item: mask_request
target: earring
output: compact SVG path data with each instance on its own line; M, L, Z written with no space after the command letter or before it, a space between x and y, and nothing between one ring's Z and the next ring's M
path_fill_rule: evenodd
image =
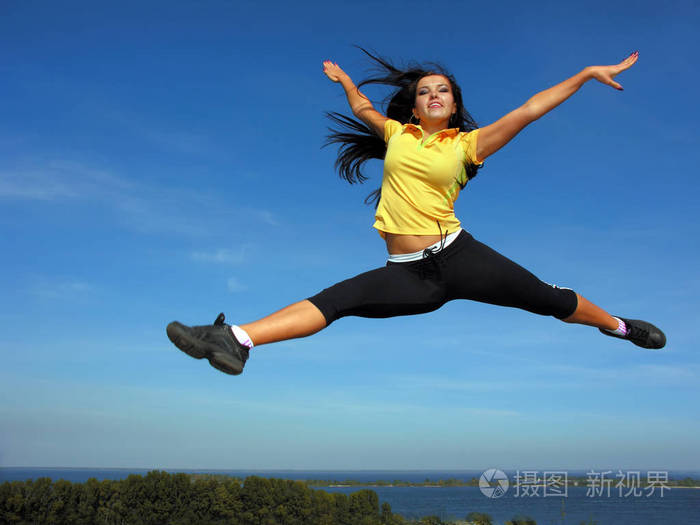
M418 124L419 122L419 120L415 117L416 116L412 113L408 123L413 124L414 124L413 120L415 119L415 124Z

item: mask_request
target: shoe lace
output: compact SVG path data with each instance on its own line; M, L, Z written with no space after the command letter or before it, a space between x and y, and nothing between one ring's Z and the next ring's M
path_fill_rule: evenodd
M632 325L628 325L628 330L627 337L632 340L641 341L646 341L649 337L649 331L646 329L638 326Z
M215 341L218 337L211 329L212 325L203 325L201 326L195 326L191 327L192 332L197 335L196 337L204 341ZM223 313L220 313L214 321L213 326L223 326L224 324L225 317Z
M241 344L239 342L237 346L245 363L249 357L249 348ZM225 316L223 312L218 315L213 324L215 326L221 326L225 325L224 320L225 322ZM231 333L231 337L235 339Z

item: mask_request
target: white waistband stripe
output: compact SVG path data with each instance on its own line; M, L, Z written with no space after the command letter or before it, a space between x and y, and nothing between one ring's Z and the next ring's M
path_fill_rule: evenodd
M400 263L411 262L423 259L424 250L405 254L389 254L388 262ZM444 246L442 241L439 241L425 248L432 250L436 253L440 251L440 246L443 245L443 249L447 248L457 237L461 233L462 229L460 227L458 230L447 235L444 241Z

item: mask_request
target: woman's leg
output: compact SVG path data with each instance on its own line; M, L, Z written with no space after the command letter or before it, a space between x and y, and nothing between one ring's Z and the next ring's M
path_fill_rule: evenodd
M621 318L621 322L574 291L545 283L531 273L469 235L465 235L463 239L447 257L451 262L448 266L450 299L460 298L519 308L542 315L551 315L565 322L588 325L599 328L603 334L628 340L641 347L658 349L665 345L666 339L662 331L655 326L645 321Z
M212 325L188 326L175 321L168 325L166 331L171 342L182 351L197 359L207 359L212 366L228 374L237 375L241 373L249 356L251 343L257 345L310 335L319 331L327 325L326 319L319 309L306 299L298 302L255 322L238 326L232 326L224 323L224 315L220 314ZM242 335L240 329L246 331Z
M389 264L385 267L370 271L336 284L309 298L290 305L275 313L254 322L237 326L224 324L225 317L221 313L212 325L188 326L175 321L169 324L166 330L169 338L180 350L197 359L207 358L212 366L226 373L236 375L241 373L249 355L250 345L244 336L248 336L255 346L310 335L319 331L337 319L348 315L377 318L423 313L437 309L446 301L443 283L421 277L420 266L413 263Z
M318 308L307 299L288 306L255 322L239 325L247 333L256 346L290 339L308 336L318 332L327 326L325 317Z
M578 303L576 309L572 315L561 320L568 323L582 324L595 327L602 329L614 330L618 328L618 320L599 307L577 293Z
M295 338L305 337L316 333L328 326L325 317L317 307L307 299L288 306L255 322L239 325L250 337L256 346ZM582 324L604 329L615 330L619 325L615 318L577 293L578 304L574 313L563 320L564 322Z
M336 284L308 299L293 304L260 320L239 326L248 334L255 346L279 341L311 335L321 330L337 319L347 316L382 318L423 313L435 310L445 303L445 291L439 282L421 277L420 263L390 263L386 266L366 272Z
M600 311L598 318L587 306L591 304L584 299L579 302L579 296L573 290L556 286L543 282L526 269L475 239L470 234L465 234L452 253L447 254L448 259L447 272L451 297L478 301L501 306L514 307L541 315L553 316L559 319L570 319L574 322L602 322L606 326L609 319L604 318L605 312Z

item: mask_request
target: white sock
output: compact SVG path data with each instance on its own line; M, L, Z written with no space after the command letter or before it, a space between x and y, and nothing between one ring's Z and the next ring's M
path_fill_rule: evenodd
M618 322L618 328L613 330L607 329L605 330L607 331L614 334L621 336L625 336L627 333L627 328L625 322L620 319L616 317L612 317Z
M239 343L251 349L255 346L252 340L245 330L240 327L236 325L231 325L231 329L234 336L238 341Z

